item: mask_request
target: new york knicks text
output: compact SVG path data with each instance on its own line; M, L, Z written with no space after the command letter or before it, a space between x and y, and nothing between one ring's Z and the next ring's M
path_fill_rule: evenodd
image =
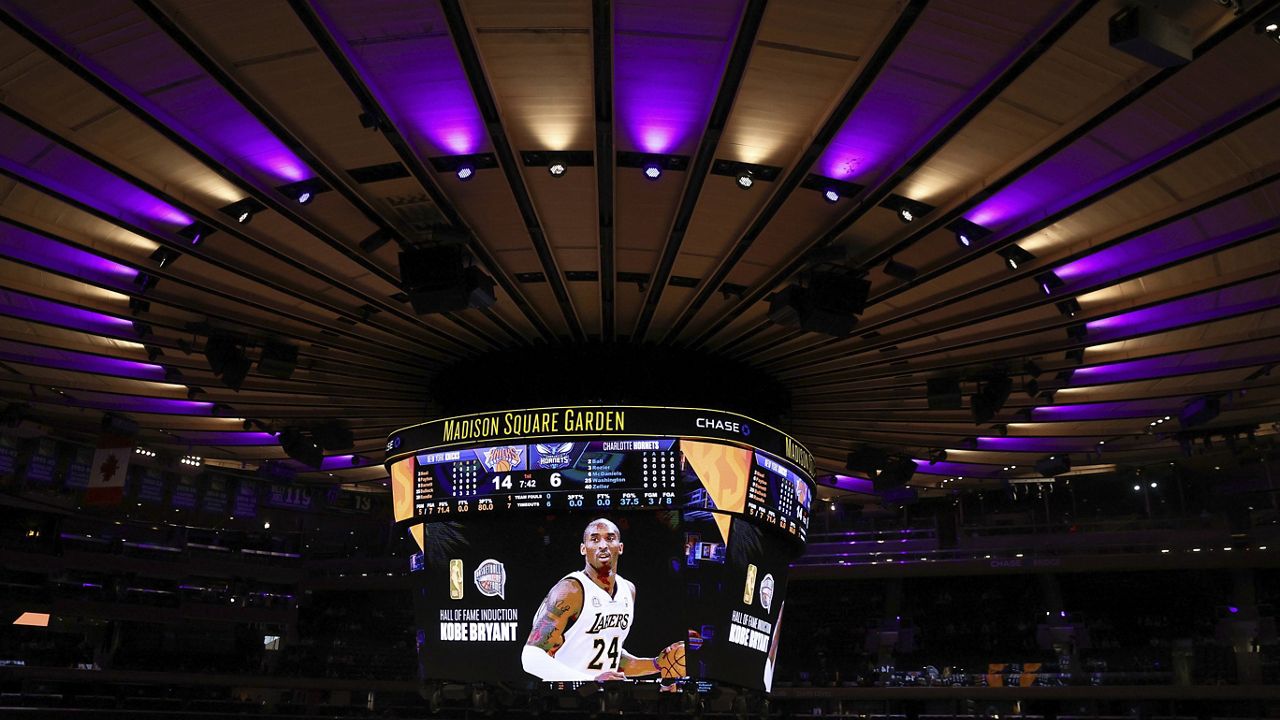
M440 610L440 639L444 641L477 642L511 642L517 640L518 610L510 608L449 608Z

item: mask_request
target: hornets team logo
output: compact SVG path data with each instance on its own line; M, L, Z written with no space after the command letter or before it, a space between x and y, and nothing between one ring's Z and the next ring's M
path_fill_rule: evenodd
M761 606L768 612L771 611L771 605L774 592L774 579L771 574L766 574L761 580L758 594Z
M505 586L507 575L503 563L494 559L485 559L475 570L473 576L474 583L481 594L488 597L496 596L505 599Z
M567 467L572 463L571 455L574 445L571 441L563 443L537 444L535 446L539 454L538 467L548 469L559 469Z
M492 472L507 472L521 465L524 446L501 446L487 449L484 454L483 462Z

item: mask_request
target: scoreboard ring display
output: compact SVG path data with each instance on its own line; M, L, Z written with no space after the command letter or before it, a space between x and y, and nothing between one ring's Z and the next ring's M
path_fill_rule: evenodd
M391 476L395 519L422 549L411 559L421 678L479 682L516 681L574 682L626 678L642 682L719 681L768 691L778 644L789 562L803 550L814 494L812 454L787 433L736 413L694 408L635 406L568 406L490 412L439 419L400 429L388 437L386 463Z

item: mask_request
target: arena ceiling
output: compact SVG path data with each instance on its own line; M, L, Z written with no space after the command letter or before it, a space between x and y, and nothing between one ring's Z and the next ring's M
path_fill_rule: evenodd
M0 0L0 401L64 436L93 437L105 411L137 420L144 446L234 467L286 456L270 430L340 418L354 431L355 449L334 453L302 478L379 484L383 443L390 430L433 416L429 385L434 372L470 354L594 340L666 345L712 352L773 373L794 397L787 429L814 451L823 470L843 471L846 453L864 443L921 459L914 483L927 487L1036 476L1033 460L1068 452L1077 468L1181 459L1179 413L1212 397L1220 412L1195 433L1273 432L1280 398L1280 235L1280 46L1261 30L1277 2L1162 1L1157 8L1190 30L1194 62L1159 68L1108 46L1108 19L1125 5L1117 0L699 0L360 0ZM419 317L400 293L398 246L436 241L458 237L498 287L492 307ZM769 297L796 281L841 268L867 275L870 297L851 335L834 337L770 322ZM271 341L299 347L297 368L287 380L252 369L237 392L213 375L202 351L211 336L237 338L255 362ZM1007 375L1013 393L991 419L975 424L968 396ZM929 409L926 382L958 378L966 400L959 409ZM641 169L652 160L666 170L653 181ZM568 162L564 175L548 173L548 159Z

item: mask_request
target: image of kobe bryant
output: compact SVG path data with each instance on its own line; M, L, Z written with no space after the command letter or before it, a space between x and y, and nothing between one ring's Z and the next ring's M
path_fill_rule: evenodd
M585 560L583 569L566 574L552 588L536 612L531 631L522 652L523 670L546 681L607 681L656 674L659 670L658 657L634 657L622 647L635 618L636 586L618 574L618 565L624 546L617 525L603 517L589 521L584 531L579 550Z

